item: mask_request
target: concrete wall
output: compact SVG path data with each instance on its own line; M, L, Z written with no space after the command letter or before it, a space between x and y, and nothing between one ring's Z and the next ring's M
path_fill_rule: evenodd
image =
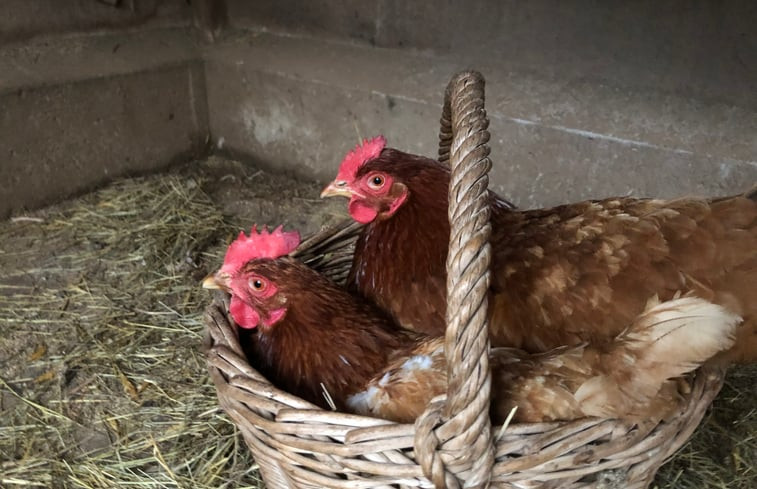
M131 28L160 27L180 25L188 25L192 14L185 0L4 0L0 4L0 42L20 41L38 37L49 37L57 34L70 35L80 33L104 32Z
M487 107L491 121L494 188L526 207L615 194L670 196L692 193L720 194L744 190L757 180L757 4L750 0L644 1L534 0L530 2L489 0L456 1L342 0L73 0L63 3L50 0L5 0L0 9L0 216L67 196L119 175L152 170L205 151L207 139L218 150L273 168L325 181L332 176L341 157L359 138L384 133L392 146L434 156L443 88L457 69L476 68L487 77Z
M58 2L48 0L12 0L0 2L0 216L53 202L123 175L148 172L205 152L208 129L204 72L192 23L192 11L184 0L121 0L116 7L93 0Z
M612 194L675 196L688 193L720 193L741 191L757 180L757 16L757 3L750 0L732 1L609 2L540 0L530 1L408 2L397 0L360 1L227 0L229 22L234 28L250 32L212 47L207 55L211 133L231 152L256 155L276 167L298 168L323 180L333 174L342 154L361 136L385 133L393 146L432 155L443 87L453 72L466 68L477 68L487 77L487 108L492 119L495 187L522 205L533 206Z

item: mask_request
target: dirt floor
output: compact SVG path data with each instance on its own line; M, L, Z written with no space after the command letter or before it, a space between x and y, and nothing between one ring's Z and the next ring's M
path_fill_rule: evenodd
M213 157L161 175L120 181L85 196L0 223L0 487L104 488L123 487L237 488L262 486L254 463L229 420L219 409L200 349L202 334L201 313L210 296L198 286L201 279L220 264L225 245L240 228L248 229L253 223L278 225L308 233L346 218L344 201L318 199L320 186L281 175L272 175L233 161ZM667 488L757 488L757 389L754 366L731 370L727 384L695 436L658 475L656 485Z

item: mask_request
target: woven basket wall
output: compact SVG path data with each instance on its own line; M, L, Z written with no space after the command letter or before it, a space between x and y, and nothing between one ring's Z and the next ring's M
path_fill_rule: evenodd
M447 395L433 400L415 424L402 425L377 419L323 410L275 387L246 362L234 324L227 312L227 298L220 293L206 311L206 348L210 375L216 386L220 405L241 430L269 488L501 487L506 488L646 488L657 470L691 435L723 383L723 372L701 370L690 378L691 390L678 416L671 422L644 426L604 419L587 419L571 422L491 426L488 414L490 381L487 357L486 293L489 282L489 213L485 197L490 166L483 77L476 72L463 72L453 77L446 91L440 131L440 160L451 165L450 202L451 237L448 264L448 323L445 352L449 361L449 389ZM294 255L320 272L342 283L348 270L360 225L350 223L319 233L304 241Z

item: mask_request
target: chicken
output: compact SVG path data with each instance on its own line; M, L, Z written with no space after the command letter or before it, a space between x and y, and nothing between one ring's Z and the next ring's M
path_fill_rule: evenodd
M327 392L338 410L346 410L345 394L359 391L372 376L388 363L391 353L398 350L408 341L408 333L400 331L374 306L338 289L332 282L293 259L286 256L296 248L300 240L298 232L284 232L280 227L270 233L263 229L260 233L254 226L248 238L243 231L227 250L222 268L203 282L204 288L221 288L231 294L229 313L240 328L255 331L245 337L245 350L252 364L275 385L321 407L328 408Z
M640 315L649 299L656 296L664 302L680 294L690 293L723 306L743 318L734 348L720 357L722 362L757 360L757 220L757 190L747 195L712 199L692 198L664 200L623 197L575 203L546 209L518 210L490 191L492 263L489 309L491 345L516 347L531 352L544 352L556 347L587 342L600 345L611 340ZM442 335L446 305L446 259L449 236L447 205L450 170L436 161L385 147L384 137L377 137L358 146L343 159L336 179L325 188L321 196L348 196L350 215L365 225L358 239L348 280L352 288L387 312L403 327L433 335Z
M206 288L221 288L231 294L230 314L241 328L255 328L252 363L277 385L324 408L331 404L337 409L402 422L411 422L422 412L432 398L447 391L443 339L402 330L376 308L287 255L298 245L297 233L284 233L280 228L270 233L253 229L249 238L243 234L230 246L221 269L202 283ZM700 363L733 344L733 331L740 318L715 305L698 298L686 297L660 304L652 302L628 329L603 349L592 346L568 347L534 356L513 348L493 348L490 355L493 378L491 414L495 423L502 422L513 406L517 406L515 421L567 420L588 416L623 417L631 420L664 417L678 405L677 384L671 379L696 368Z

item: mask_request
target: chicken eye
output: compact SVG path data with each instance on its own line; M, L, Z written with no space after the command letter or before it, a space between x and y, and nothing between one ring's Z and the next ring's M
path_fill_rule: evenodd
M257 291L261 291L265 289L266 285L265 281L262 280L258 278L254 278L249 281L249 283L251 288Z
M385 182L385 178L380 175L374 175L369 181L369 186L372 188L377 189L381 188L384 184Z

